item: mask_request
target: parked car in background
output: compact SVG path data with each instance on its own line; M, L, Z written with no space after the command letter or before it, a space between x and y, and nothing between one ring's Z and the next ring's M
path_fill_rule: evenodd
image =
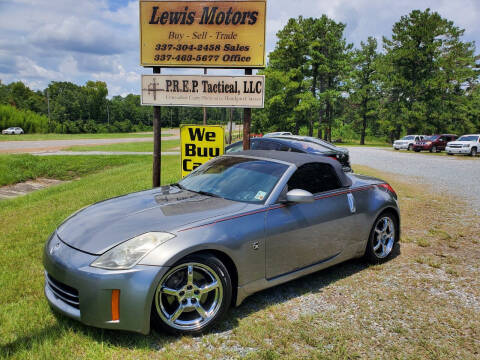
M480 148L480 134L475 134L471 135L465 135L461 136L458 140L448 143L446 147L446 151L448 155L461 154L466 154L472 156L476 156Z
M272 133L268 133L263 136L265 137L269 137L285 135L292 135L292 133L290 132L274 132Z
M303 141L307 141L315 143L330 149L337 151L341 151L345 153L349 153L348 149L341 147L339 147L327 141L318 138L306 136L292 135L283 135L281 136L277 136L275 137L285 138L289 138L298 140Z
M427 137L423 140L413 143L413 150L416 152L425 151L436 152L440 152L445 149L448 142L454 141L457 139L457 135L451 134L438 134Z
M24 134L24 132L22 128L18 127L10 127L10 128L3 130L2 133L4 135L19 135Z
M424 140L427 137L424 135L408 135L399 140L396 140L393 144L393 148L396 150L401 150L401 149L410 151L413 150L413 146L415 142L419 142Z
M306 153L333 158L340 162L344 171L348 173L352 171L350 163L348 149L346 152L340 148L333 146L334 148L328 148L318 143L312 141L308 141L295 137L273 137L251 138L251 150L271 150L293 152L302 153ZM243 151L243 142L239 141L226 147L226 153L228 154Z
M386 262L397 254L401 225L397 196L393 188L383 180L365 176L344 173L336 160L312 155L274 151L249 151L218 157L201 166L177 184L127 195L100 202L77 212L64 221L48 239L43 254L45 273L45 295L52 308L65 315L90 326L149 334L151 326L170 333L185 335L198 335L208 330L226 314L231 305L240 306L244 299L255 292L287 282L354 258L362 258L373 264Z

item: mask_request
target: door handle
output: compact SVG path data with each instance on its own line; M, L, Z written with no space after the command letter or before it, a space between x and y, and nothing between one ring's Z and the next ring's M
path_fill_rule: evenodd
M347 193L347 197L350 210L351 213L356 213L356 209L354 195L353 197L352 193Z

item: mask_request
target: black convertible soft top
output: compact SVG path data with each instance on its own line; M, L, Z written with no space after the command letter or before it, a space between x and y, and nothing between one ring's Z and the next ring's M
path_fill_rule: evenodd
M223 156L245 156L265 159L266 160L274 160L281 161L295 165L298 168L305 164L315 162L328 164L332 166L343 187L347 187L352 185L352 181L345 173L340 162L327 156L322 156L311 154L284 151L262 150L249 150L245 151L237 152L225 155Z

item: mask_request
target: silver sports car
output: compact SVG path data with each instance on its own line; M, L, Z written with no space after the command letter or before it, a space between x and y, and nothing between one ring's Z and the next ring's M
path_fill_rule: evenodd
M92 326L149 333L151 325L172 333L197 334L208 329L225 314L231 305L239 306L246 297L256 292L325 268L352 258L363 257L372 262L382 262L390 257L400 235L400 219L396 193L382 180L343 172L337 160L306 154L275 151L248 151L216 158L196 170L177 184L107 200L81 210L67 219L49 238L44 251L45 293L51 306L65 315Z

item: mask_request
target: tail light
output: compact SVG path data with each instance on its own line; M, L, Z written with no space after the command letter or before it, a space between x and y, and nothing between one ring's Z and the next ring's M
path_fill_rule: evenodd
M391 193L395 198L396 199L398 198L396 193L394 189L387 183L383 183L385 184L380 184L378 185L379 187L384 189Z

